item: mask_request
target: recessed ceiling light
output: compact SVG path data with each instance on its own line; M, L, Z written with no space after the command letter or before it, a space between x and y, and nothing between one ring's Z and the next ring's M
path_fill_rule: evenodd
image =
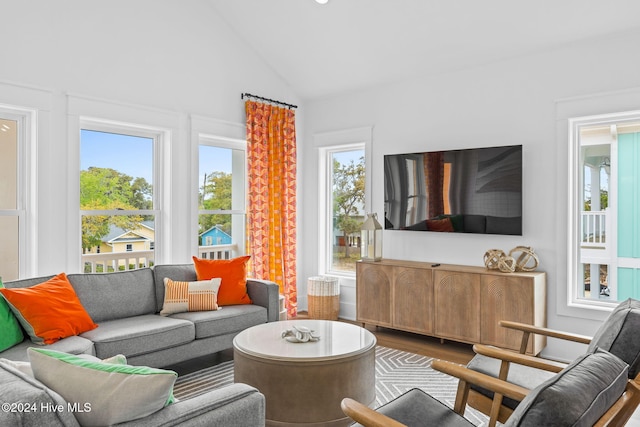
M314 0L319 4L324 4L328 3L328 0Z

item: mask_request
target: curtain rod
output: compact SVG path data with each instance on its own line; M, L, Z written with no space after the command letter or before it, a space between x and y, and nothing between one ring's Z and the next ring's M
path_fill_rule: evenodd
M298 106L275 100L247 93L242 93L241 95L241 99L244 99L244 97L252 98L274 103L285 106L289 108L298 108Z

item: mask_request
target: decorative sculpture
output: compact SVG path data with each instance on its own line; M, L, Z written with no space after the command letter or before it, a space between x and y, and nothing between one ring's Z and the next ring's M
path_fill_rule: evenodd
M492 270L499 269L499 263L500 259L506 255L502 250L498 249L489 249L484 255L484 261L486 268Z
M492 270L498 270L502 272L509 273L517 271L530 272L535 270L539 266L539 261L533 249L528 246L518 246L509 251L508 256L504 251L497 249L491 249L485 252L484 257L484 263L487 269ZM517 258L513 255L519 252L520 254Z
M292 328L282 332L282 337L288 341L294 343L315 342L319 340L320 336L314 333L315 331L303 326L297 326L293 325Z
M512 256L514 253L521 252L520 254L516 259L515 271L522 271L529 272L533 271L538 267L539 263L538 258L531 247L525 246L518 246L509 251L509 256Z

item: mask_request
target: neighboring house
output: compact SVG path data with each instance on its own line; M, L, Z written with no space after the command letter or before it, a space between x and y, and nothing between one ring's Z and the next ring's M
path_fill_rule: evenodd
M143 221L138 229L132 230L126 230L112 225L109 234L103 238L102 242L99 248L93 248L85 253L114 253L153 250L155 237L154 221Z
M200 239L200 246L224 245L232 243L232 239L230 235L222 230L219 225L217 225L210 228L204 232L199 235Z

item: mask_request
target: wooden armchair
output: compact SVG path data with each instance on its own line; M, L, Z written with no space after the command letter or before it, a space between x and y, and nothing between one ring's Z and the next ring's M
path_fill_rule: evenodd
M469 369L508 381L527 389L532 389L564 368L566 364L555 362L524 354L529 340L534 333L553 338L587 344L587 351L593 351L598 348L611 352L629 365L628 378L635 378L640 372L640 301L629 299L617 305L593 337L576 334L509 321L498 322L501 326L522 332L520 352L499 358L503 353L492 347L486 346L475 346L476 356L466 365ZM494 399L493 392L481 386L474 385L469 392L468 405L490 416L489 427L493 427L496 421L506 422L520 402L507 396Z
M459 385L453 409L418 389L413 389L375 410L349 398L342 399L342 411L354 421L365 427L435 426L442 427L468 427L473 425L463 417L471 385L477 385L492 391L495 396L506 396L522 402L506 423L504 427L550 425L559 426L582 425L609 426L624 426L640 403L640 386L637 379L628 379L628 365L615 356L605 351L598 351L585 354L531 391L499 379L469 369L463 366L443 361L433 361L433 368L459 378ZM508 351L495 349L494 356L507 356Z

